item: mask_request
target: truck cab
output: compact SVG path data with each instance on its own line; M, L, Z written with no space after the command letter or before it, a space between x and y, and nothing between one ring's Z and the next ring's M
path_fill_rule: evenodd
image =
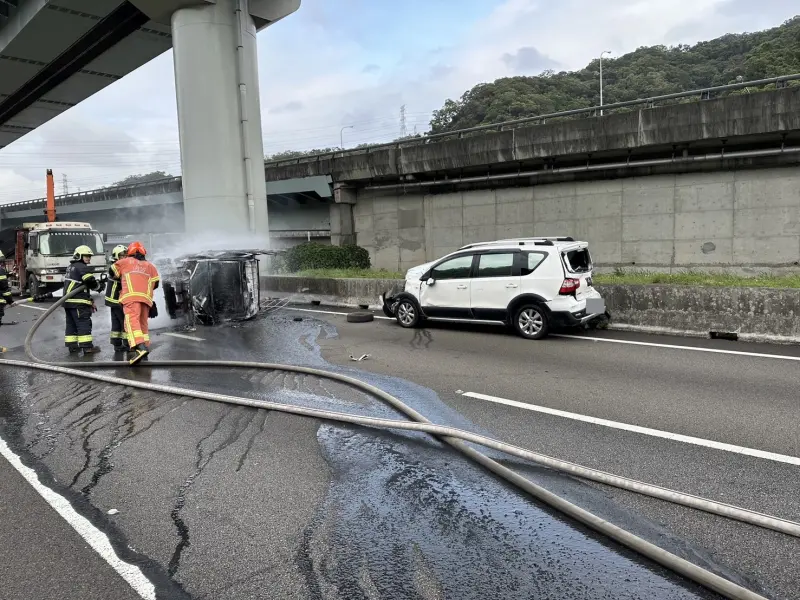
M88 223L57 221L44 223L25 223L17 232L14 262L12 273L12 285L15 284L21 294L26 293L35 298L49 294L62 288L66 271L71 261L75 248L81 245L88 245L94 253L90 264L93 268L99 281L103 280L107 277L108 263L105 253L103 236Z

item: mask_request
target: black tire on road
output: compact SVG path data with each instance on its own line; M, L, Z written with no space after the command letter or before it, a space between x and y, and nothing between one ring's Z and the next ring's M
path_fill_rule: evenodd
M34 299L34 301L39 299L41 295L38 280L34 275L31 275L28 280L27 291L30 297Z
M401 299L396 306L396 318L401 327L408 328L414 328L418 326L421 320L420 311L414 302L408 299Z
M364 312L353 312L348 314L346 318L347 322L352 323L365 323L374 321L374 316L372 313Z
M516 312L512 324L517 334L526 339L534 340L538 340L547 336L549 331L549 323L545 309L538 305L534 304L528 304L520 307Z

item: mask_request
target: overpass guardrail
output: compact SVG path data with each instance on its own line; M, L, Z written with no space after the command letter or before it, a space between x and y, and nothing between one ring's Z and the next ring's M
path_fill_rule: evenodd
M700 101L710 99L721 93L774 84L778 88L786 87L790 82L800 81L800 73L698 89L597 106L568 110L434 134L354 148L265 162L266 167L305 163L337 156L367 154L375 150L417 145L449 138L461 138L477 133L507 130L522 126L541 124L551 119L572 117L584 115L597 116L601 111L606 112L639 106L649 108L660 103L690 98L695 98ZM158 180L56 196L57 206L64 206L145 195L182 191L182 178L177 176ZM46 198L41 198L0 205L0 214L15 209L32 209L46 206Z
M417 145L448 138L460 138L475 133L501 131L527 125L543 124L550 119L587 115L596 117L600 111L604 112L639 106L650 108L660 103L669 101L695 97L699 100L713 99L715 94L774 84L779 89L787 86L789 82L800 81L800 73L795 74L705 88L597 106L574 109L456 130L434 134L407 138L390 142L365 146L361 147L301 156L265 162L265 166L276 166L297 164L337 156L368 153L374 150Z

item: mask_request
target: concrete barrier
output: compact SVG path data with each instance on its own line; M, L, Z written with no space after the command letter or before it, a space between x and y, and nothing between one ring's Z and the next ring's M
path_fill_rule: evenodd
M382 279L330 279L289 276L261 276L261 289L273 297L291 297L295 302L306 303L318 301L327 306L354 307L361 305L367 305L371 308L380 308L380 295L396 286L401 290L404 284L404 280Z
M741 340L786 343L800 343L800 289L694 287L690 286L645 285L597 285L598 289L605 299L613 319L612 328L617 329L708 338L711 333L735 333ZM285 276L266 276L261 279L263 291L272 297L290 297L300 304L318 300L323 305L340 307L366 305L372 308L380 308L379 294L396 287L402 289L404 281L388 279L326 279Z

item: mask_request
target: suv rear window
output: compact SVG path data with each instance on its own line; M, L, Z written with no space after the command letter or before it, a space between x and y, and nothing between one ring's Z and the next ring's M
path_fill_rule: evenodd
M592 261L587 247L582 249L574 250L565 253L565 257L567 264L571 271L577 273L584 273L592 270Z
M531 274L547 256L545 253L533 252L523 252L521 255L521 274L523 277Z

